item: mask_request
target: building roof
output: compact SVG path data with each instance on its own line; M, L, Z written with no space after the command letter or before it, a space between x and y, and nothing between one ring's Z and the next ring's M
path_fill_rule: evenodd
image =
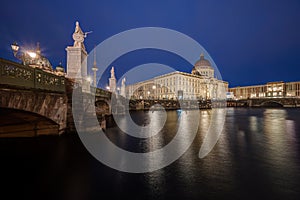
M202 53L201 52L200 59L195 63L194 67L197 69L202 68L209 68L213 69L212 65L211 64L208 60L204 58L204 54Z

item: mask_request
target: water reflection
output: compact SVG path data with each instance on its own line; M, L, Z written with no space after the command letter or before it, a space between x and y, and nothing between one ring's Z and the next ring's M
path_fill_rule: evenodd
M295 149L294 148L296 144L294 143L293 136L288 132L293 132L295 131L290 129L296 127L292 127L292 120L287 120L287 111L282 109L269 109L264 112L264 131L266 138L265 158L264 163L268 166L269 170L267 172L270 179L276 179L275 185L281 185L281 189L280 187L279 190L286 189L284 183L291 178L296 173L297 165L296 161L293 154Z
M181 193L197 196L201 191L198 187L202 187L211 192L215 192L238 191L233 196L238 196L242 195L248 191L254 189L262 193L267 196L271 193L275 193L281 195L288 193L294 194L296 191L289 191L295 186L299 185L297 181L299 177L299 159L297 152L299 145L296 129L295 120L300 121L299 117L295 118L290 118L287 110L281 109L230 109L226 109L227 115L223 131L218 142L205 159L199 159L197 155L212 121L219 122L223 119L218 117L212 118L214 110L204 110L200 111L200 117L198 122L193 119L192 112L171 111L167 112L167 121L160 133L154 137L140 141L141 146L144 150L151 151L163 147L171 141L174 137L179 128L178 122L181 118L181 129L184 133L180 140L176 140L177 152L186 146L186 141L191 139L191 128L200 124L197 135L192 145L183 156L169 167L144 175L150 190L158 192L166 192L161 187L170 187L164 182L170 178L177 187L185 188ZM161 126L160 121L153 118L151 126ZM153 165L160 161L155 158L149 160L149 165ZM151 117L150 113L145 113L143 116L148 122ZM254 192L251 197L256 198L260 196ZM127 135L124 140L128 143ZM185 186L189 186L188 190Z
M2 171L11 172L3 175L2 181L12 188L26 188L27 193L36 194L32 188L36 188L44 194L51 194L50 198L64 197L66 199L86 198L99 199L103 198L120 199L226 199L299 199L300 177L300 110L296 109L236 109L228 108L223 130L217 143L210 153L203 159L199 159L198 154L212 119L212 110L200 110L198 122L196 121L193 112L189 113L173 111L168 111L166 123L158 134L146 139L139 139L126 134L116 127L108 128L105 135L116 145L132 152L148 152L158 150L170 143L179 129L183 133L180 140L176 140L176 148L173 153L185 147L187 141L193 139L192 145L180 158L170 165L162 169L150 173L138 174L122 173L105 166L100 163L89 154L76 136L64 136L57 138L48 138L13 140L1 142L0 147L0 153L3 164L1 167ZM140 112L132 112L132 118L138 124L148 124L152 126L161 126L158 113ZM147 165L152 166L160 161L154 157L147 160ZM191 133L196 123L200 123L195 140ZM108 154L115 160L114 151L107 149ZM120 163L125 162L122 158L118 158ZM64 189L57 190L56 184ZM181 128L178 123L182 119ZM128 125L123 120L123 126ZM43 199L43 195L37 199Z

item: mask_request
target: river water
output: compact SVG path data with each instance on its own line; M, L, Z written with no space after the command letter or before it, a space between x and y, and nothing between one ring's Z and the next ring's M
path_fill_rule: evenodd
M199 150L203 141L205 129L209 127L210 122L211 110L204 110L200 111L201 120L198 132L189 149L177 160L167 167L153 172L138 174L124 173L110 168L97 161L85 148L76 134L57 137L46 137L15 139L0 139L1 177L1 190L2 196L9 195L10 199L19 197L29 199L68 199L72 200L81 199L229 199L300 199L300 109L271 109L228 108L223 130L217 143L209 154L201 160L198 156ZM178 120L182 112L178 111L167 111L167 121L160 133L150 139L138 139L127 135L112 124L106 131L106 136L113 142L124 149L135 152L148 152L162 147L170 142L176 134ZM151 111L131 112L132 119L138 124L143 126L150 123ZM194 120L190 120L184 125L188 128L199 123Z

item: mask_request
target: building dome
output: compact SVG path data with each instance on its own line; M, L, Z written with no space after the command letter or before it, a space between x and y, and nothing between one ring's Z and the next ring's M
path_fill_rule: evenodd
M35 67L40 68L43 70L48 71L53 71L52 65L51 64L48 59L40 55L39 56L38 54L36 59L33 59L29 60L28 64L31 66Z
M55 73L60 76L64 76L65 72L63 66L62 67L61 62L57 67L56 65Z
M194 75L202 76L204 77L213 78L214 76L214 69L211 64L208 60L204 58L204 54L202 53L201 52L200 58L195 64L193 68L191 73Z
M195 64L194 66L196 69L201 68L212 68L211 64L208 60L204 58L204 54L202 53L201 52L200 58Z
M53 70L52 66L48 59L46 57L42 56L40 48L38 42L36 51L29 51L25 53L23 59L24 59L23 62L25 65L28 65L35 68L39 68L45 71L52 72Z
M57 67L56 65L56 71L59 72L64 72L64 69L62 65L60 63Z

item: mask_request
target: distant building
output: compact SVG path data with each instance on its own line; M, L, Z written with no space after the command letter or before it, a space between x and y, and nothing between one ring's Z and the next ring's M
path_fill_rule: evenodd
M209 61L205 59L202 53L199 60L195 63L194 67L190 73L181 72L177 71L163 75L152 78L152 79L126 86L126 94L127 98L136 99L204 99L226 99L226 93L228 90L228 82L223 81L218 79L214 77L214 69Z
M278 82L270 82L264 85L260 85L248 86L229 88L229 92L233 93L234 99L238 99L259 98L269 98L290 97L300 97L300 81L296 82L286 82L280 81Z

